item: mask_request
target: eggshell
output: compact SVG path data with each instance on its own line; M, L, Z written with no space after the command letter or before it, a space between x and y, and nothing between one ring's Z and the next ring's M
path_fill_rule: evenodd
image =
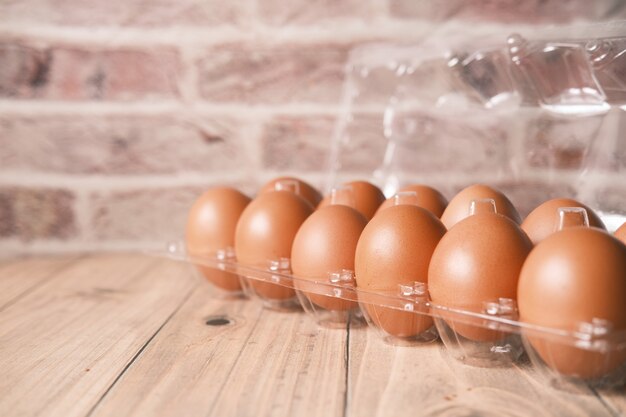
M428 267L431 256L437 244L446 231L442 223L431 213L421 207L406 205L392 206L381 212L370 221L363 231L357 245L355 261L357 287L368 292L372 292L395 296L400 294L399 284L411 285L415 282L428 283ZM431 316L407 312L365 303L364 308L374 324L389 334L399 337L412 337L418 335L431 327L433 323Z
M351 187L354 200L354 208L365 216L368 221L373 217L379 207L385 200L384 195L380 189L371 183L364 181L354 181L343 184L344 187ZM321 208L331 204L331 196L326 196L320 203L317 208Z
M559 208L574 207L584 208L586 210L589 223L589 226L605 229L603 222L594 211L585 205L573 199L558 198L544 202L536 208L526 217L521 226L535 245L548 236L557 231L559 224Z
M400 199L400 204L411 204L425 209L431 212L437 217L441 217L448 203L445 197L440 192L433 188L425 185L415 184L417 185L411 185L401 188L397 193L404 193L411 192L415 193L413 198L408 201ZM377 212L378 213L386 208L396 205L396 196L393 196L382 203Z
M521 321L541 326L568 331L578 331L581 323L591 323L593 318L610 321L613 331L626 331L626 247L615 238L599 229L584 227L572 227L552 234L537 245L528 257L521 271L518 290L518 301ZM626 361L626 350L616 350L605 353L581 349L563 341L547 339L535 334L529 334L527 338L538 354L548 366L565 375L592 378L600 377L615 369Z
M300 226L313 211L312 207L308 202L289 191L275 191L261 194L250 203L242 213L236 228L235 241L235 246L238 262L243 265L267 270L270 261L290 257L293 240ZM269 299L287 299L295 296L294 289L274 284L251 279L249 282L259 296Z
M518 278L522 265L532 246L531 241L515 222L504 216L494 213L480 212L460 221L447 232L433 253L428 274L430 293L433 303L446 307L476 312L482 312L484 302L497 302L499 298L516 299ZM490 341L500 339L503 335L476 325L460 323L461 319L450 318L447 322L457 333L466 338L477 341Z
M516 223L521 223L521 219L519 214L516 209L507 197L502 193L488 186L481 184L477 184L468 187L459 192L449 203L442 215L441 220L448 230L456 223L470 215L469 209L470 205L473 200L492 199L495 201L497 213L508 217Z
M236 225L241 214L250 201L248 197L233 188L221 187L216 187L205 192L197 199L189 211L185 233L186 248L189 255L200 258L214 258L218 250L223 250L234 247L234 242ZM198 264L197 268L205 278L218 287L228 291L236 291L241 290L240 282L237 276L231 273Z
M261 187L259 194L271 191L277 191L276 187L278 183L285 183L286 185L284 190L288 190L293 183L297 184L298 188L296 194L310 203L312 207L316 207L322 199L321 193L315 188L306 182L302 180L292 177L279 177L270 181ZM295 192L297 190L290 190Z
M625 223L614 232L614 236L620 240L625 244L626 244L626 223Z
M292 271L297 278L315 282L329 283L330 273L346 270L354 271L354 265L356 246L361 233L367 222L364 216L353 208L341 205L330 205L314 212L301 226L294 240L291 253ZM328 310L345 310L357 307L355 302L330 297L309 292L307 294L312 302L318 306ZM299 281L295 281L296 289L302 289L303 285L298 285Z

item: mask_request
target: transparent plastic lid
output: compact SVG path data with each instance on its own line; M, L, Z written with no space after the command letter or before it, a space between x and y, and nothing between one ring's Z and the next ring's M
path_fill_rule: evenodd
M403 185L421 183L433 186L449 197L471 183L485 183L504 191L523 216L542 202L554 197L569 197L582 201L598 212L610 230L614 230L626 220L626 76L626 21L611 24L525 33L500 33L473 39L458 36L444 43L435 35L417 45L375 44L360 47L351 52L343 95L344 101L333 140L327 184L328 190L349 179L364 178L378 184L389 198Z

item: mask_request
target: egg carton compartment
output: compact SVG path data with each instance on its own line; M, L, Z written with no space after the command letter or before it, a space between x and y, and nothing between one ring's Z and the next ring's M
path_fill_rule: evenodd
M347 324L354 325L365 324L364 317L358 303L358 297L354 290L355 286L354 271L348 270L341 270L328 273L328 282L333 285L333 289L328 289L325 293L332 292L332 296L326 294L322 295L318 293L318 288L321 282L301 279L294 282L299 301L304 311L312 317L317 324L326 327L332 327L345 328Z
M361 310L369 326L375 330L387 343L405 346L417 345L432 342L438 339L438 336L430 309L430 304L428 298L427 284L420 282L415 282L409 285L399 284L397 291L374 292L370 291L358 290ZM387 307L389 303L377 299L375 294L384 294L389 298L398 298L404 302L402 306L396 304L394 309Z
M613 329L613 324L597 318L588 323L581 322L576 329L570 331L534 325L520 321L515 300L501 298L463 309L452 308L434 303L429 299L427 285L418 281L408 285L399 285L396 291L366 291L355 286L352 271L337 271L318 281L295 277L287 270L288 259L281 259L283 269L277 269L273 260L264 267L241 266L232 256L226 259L222 256L202 257L187 255L181 242L169 243L166 251L150 254L185 262L207 271L226 273L235 282L247 287L279 289L296 296L276 299L257 292L243 291L248 296L259 299L269 308L293 311L301 308L318 324L325 327L345 328L347 324L360 325L365 322L388 343L418 348L421 344L434 342L439 336L453 358L469 365L483 367L497 367L513 365L526 355L541 372L547 384L566 389L569 385L584 384L594 386L622 386L626 381L626 331ZM240 297L241 291L235 291L230 295Z

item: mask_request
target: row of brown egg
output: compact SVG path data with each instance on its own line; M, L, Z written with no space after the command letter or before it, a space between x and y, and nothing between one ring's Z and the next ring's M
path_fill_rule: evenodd
M588 207L571 199L551 199L533 210L523 222L514 206L503 193L484 185L475 185L462 190L448 203L441 193L428 186L416 185L404 188L388 201L377 187L365 181L348 182L325 198L307 183L293 178L279 178L265 185L253 201L232 188L217 188L207 191L191 209L186 234L188 253L194 256L214 256L217 251L232 247L239 265L266 269L269 260L290 259L291 272L300 280L322 281L335 271L353 271L357 290L388 294L402 285L426 284L433 304L464 311L480 312L486 301L512 300L518 303L520 320L526 323L574 332L581 324L601 320L617 331L626 329L626 246L604 230L601 219ZM609 362L604 355L560 345L558 360L553 358L553 347L540 338L528 338L539 355L562 374L594 378L612 371L626 360L626 353L614 354ZM364 312L375 326L396 337L414 337L434 326L432 317L387 308L383 305L364 304ZM295 297L295 289L250 279L249 284L255 294L266 300L289 300ZM307 286L309 301L321 309L341 311L358 308L354 301L317 294ZM454 329L461 337L478 342L486 342L500 337L496 332L480 326L456 323ZM216 285L227 290L240 290L239 281L228 275L204 268L205 276ZM626 225L615 233L626 242Z

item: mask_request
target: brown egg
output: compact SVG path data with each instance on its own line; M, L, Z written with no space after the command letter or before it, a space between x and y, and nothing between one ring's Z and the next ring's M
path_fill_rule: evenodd
M378 209L377 213L386 208L400 204L409 204L424 208L432 213L437 217L441 217L447 205L447 200L440 192L433 188L425 185L410 185L399 190L397 194L383 202L381 206Z
M595 212L585 205L573 199L558 198L547 201L541 204L530 213L523 222L521 226L535 245L559 229L559 208L582 208L586 209L589 226L606 229L602 221ZM584 225L579 219L579 225Z
M228 250L234 248L235 228L241 214L250 201L248 197L233 188L217 187L207 191L198 198L190 209L186 225L185 237L187 252L193 257L214 259L220 250ZM199 264L197 267L204 277L218 287L228 291L237 291L241 290L239 278L234 274Z
M351 187L354 201L354 208L365 216L368 221L373 217L379 207L385 200L384 195L380 189L371 183L364 181L354 181L343 184L343 187ZM331 204L331 196L326 196L320 203L317 208L325 207Z
M284 190L282 191L291 191L298 195L310 203L312 207L316 207L322 199L321 193L311 185L299 179L291 177L278 177L268 182L260 189L259 194L261 194L270 191Z
M508 217L516 223L521 223L521 219L518 212L508 198L500 192L488 186L480 184L476 184L468 187L459 192L449 203L442 215L441 220L445 226L449 229L456 223L470 215L469 210L471 202L475 200L488 199L494 199L497 213Z
M415 282L428 283L428 267L431 256L437 244L446 231L442 223L431 213L420 207L408 205L400 205L391 207L381 212L370 221L362 233L357 245L355 261L357 287L361 290L393 296L400 295L400 284L411 285ZM431 316L397 310L372 304L365 304L364 308L375 325L391 335L404 338L416 336L432 327L433 322Z
M250 203L243 212L237 224L235 238L235 246L238 262L243 265L267 270L270 262L290 257L293 240L300 226L313 211L311 205L303 199L289 191L276 191L261 194ZM287 299L295 296L294 289L252 279L248 281L260 297L268 299Z
M459 222L448 231L434 251L429 269L429 290L433 303L446 307L482 313L484 302L496 302L501 298L516 300L518 276L523 263L533 244L516 223L504 216L495 213L479 212ZM453 318L446 321L457 333L466 338L477 341L489 341L501 339L504 335L475 325L458 323Z
M626 244L626 223L624 223L614 232L614 236L620 240L625 244Z
M591 323L595 319L610 321L613 331L626 331L626 247L613 237L599 229L584 227L571 227L551 235L538 244L530 254L521 271L518 290L520 318L523 322L566 331L581 331L581 323ZM527 339L548 366L565 375L587 378L599 377L611 372L626 361L626 350L622 349L606 353L582 349L564 341L548 339L537 334L528 334Z
M291 257L292 270L294 275L299 278L314 282L330 283L331 273L340 273L345 270L354 272L354 265L356 245L363 229L367 223L365 217L353 208L342 205L330 205L314 212L302 225L295 237L292 248ZM307 294L312 302L318 306L328 310L347 310L359 306L354 302L308 292ZM296 289L304 289L305 285L299 285L299 281L295 281Z

